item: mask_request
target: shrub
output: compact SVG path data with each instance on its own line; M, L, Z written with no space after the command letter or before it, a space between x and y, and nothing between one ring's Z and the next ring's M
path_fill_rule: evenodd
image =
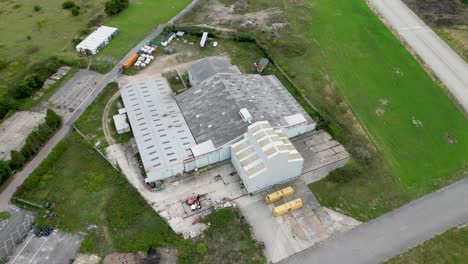
M41 11L42 9L40 5L34 5L34 11L37 12Z
M6 68L7 68L7 63L5 61L1 60L0 61L0 70L2 70Z
M26 159L21 152L16 151L12 150L14 151L11 151L11 159L9 165L12 169L17 169L23 166L23 165L26 161Z
M75 1L66 1L62 3L62 8L65 9L70 9L76 6L77 5L73 2Z
M98 15L90 20L89 21L87 26L89 27L93 27L98 25L102 23L104 19L104 16L101 14Z
M105 8L104 10L106 14L110 15L114 15L119 13L123 10L128 7L129 3L129 1L127 0L110 0L105 3Z
M198 254L203 255L207 252L207 248L206 244L202 243L198 243L197 246L196 250Z
M11 175L12 171L9 165L5 162L0 160L0 183L2 183L6 181Z
M71 8L71 12L73 16L78 16L80 14L80 10L79 12L80 8L78 6L74 6L76 7Z
M29 35L27 35L26 38L27 40L31 40L31 36Z

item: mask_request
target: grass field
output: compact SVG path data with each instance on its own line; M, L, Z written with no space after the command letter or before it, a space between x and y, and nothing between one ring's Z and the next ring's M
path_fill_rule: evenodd
M81 116L75 123L75 126L91 140L95 144L99 142L98 149L104 150L108 145L103 131L102 124L102 117L104 110L106 104L111 97L118 91L118 87L117 83L109 83L94 101L86 110ZM110 127L113 128L113 124L110 124Z
M130 6L120 14L106 21L106 25L119 28L119 35L106 47L98 54L97 59L103 59L112 58L114 62L118 61L133 47L138 43L160 24L167 22L171 18L178 13L192 1L188 0L160 0L156 1L148 0L141 0L137 1L130 1Z
M364 0L311 0L305 1L259 0L238 12L243 13L274 7L281 9L288 24L287 29L264 33L254 28L240 31L250 31L267 49L279 65L286 69L303 94L319 108L322 116L329 121L329 130L351 153L353 158L349 165L331 177L311 185L313 191L324 206L337 209L363 221L373 218L445 185L468 174L468 123L464 115L391 33L368 8ZM206 0L204 7L198 9L182 21L188 25L190 21L212 23L217 23L209 20L209 8L218 1ZM216 26L240 27L234 23L222 22ZM230 5L237 1L226 0Z
M386 262L386 264L421 264L426 263L449 264L460 264L465 263L468 258L468 227L462 228L453 228L438 236L432 239L427 241L420 245L399 256L393 258Z
M434 190L443 181L453 175L463 176L468 160L468 123L464 116L443 91L427 74L368 8L364 1L334 1L312 0L314 22L311 29L311 35L316 39L322 50L328 72L351 106L357 117L361 120L392 170L396 178L396 183L407 198L412 199ZM343 200L353 203L365 203L366 201L359 198L360 193L381 192L389 182L381 182L379 188L371 190L372 186L376 187L373 182L365 183L358 180L343 184L330 184L325 181L317 184L312 188L327 205L336 205Z
M162 0L158 1L146 0L131 0L128 8L120 14L112 17L106 17L103 13L105 0L92 1L88 0L80 0L74 1L81 7L79 16L72 16L69 10L62 9L62 0L52 0L39 2L30 0L16 0L14 1L0 1L0 15L2 19L0 23L0 34L2 38L0 42L0 60L7 64L6 69L0 69L0 95L4 93L8 83L24 73L28 66L52 56L58 56L69 61L74 61L80 58L73 47L72 40L81 35L80 31L88 30L88 22L99 15L103 15L103 24L118 27L120 31L119 35L104 48L93 63L97 65L107 62L116 63L136 44L160 24L165 22L182 10L191 0ZM36 5L41 7L39 11L33 10Z

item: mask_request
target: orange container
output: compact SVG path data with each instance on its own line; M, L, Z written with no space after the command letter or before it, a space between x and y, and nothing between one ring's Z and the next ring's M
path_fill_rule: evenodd
M131 67L135 62L138 58L138 54L134 53L136 54L131 55L123 64L122 67L125 69L127 69Z

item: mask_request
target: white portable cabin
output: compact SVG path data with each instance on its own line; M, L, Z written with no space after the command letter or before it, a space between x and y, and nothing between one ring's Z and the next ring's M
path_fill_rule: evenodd
M119 114L113 116L114 123L118 134L122 134L130 131L130 126L127 121L126 118L126 114Z
M118 33L118 29L113 27L103 26L99 26L99 27L75 47L77 52L79 52L83 54L90 53L94 55L103 47L108 44L111 39Z
M176 34L172 32L170 34L165 37L163 41L161 41L161 45L165 47L175 38Z
M208 38L208 32L204 32L201 39L200 43L200 47L203 47L201 48L205 47L206 42Z

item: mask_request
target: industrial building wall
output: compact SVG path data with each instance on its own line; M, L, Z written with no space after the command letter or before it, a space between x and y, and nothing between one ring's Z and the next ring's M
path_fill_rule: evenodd
M309 132L315 130L317 124L313 123L311 124L289 127L282 128L282 130L286 136L286 137L290 138Z
M153 172L147 172L145 180L146 183L153 182L160 180L166 179L166 178L174 176L178 174L182 174L184 171L184 165L185 164L181 163L179 164L175 164L171 166L169 166Z

